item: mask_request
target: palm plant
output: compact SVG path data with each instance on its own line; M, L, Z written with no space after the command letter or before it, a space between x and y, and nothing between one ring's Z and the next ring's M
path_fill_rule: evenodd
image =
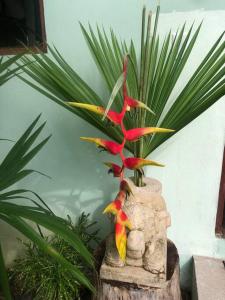
M70 271L72 277L79 283L93 291L93 287L87 278L76 265L71 264L64 256L48 243L42 234L41 227L45 228L64 239L80 256L88 265L93 266L93 261L91 255L77 233L71 230L69 223L63 219L56 216L39 196L35 193L26 189L16 189L11 186L35 172L33 169L23 169L42 148L46 143L50 137L49 136L34 146L33 146L44 127L45 123L41 124L36 130L35 127L40 117L39 115L32 123L24 133L12 147L0 165L0 219L16 229L59 264L66 270ZM11 298L9 285L0 243L0 285L7 300ZM20 200L25 200L31 203L26 205L16 202ZM36 223L39 233L33 228Z
M127 117L125 121L125 128L152 126L171 128L176 131L166 135L152 135L140 140L133 144L127 143L126 148L137 157L146 157L155 149L205 111L225 94L225 52L224 54L225 44L223 40L224 33L221 34L181 91L178 96L171 96L175 86L188 60L199 34L202 24L195 29L193 25L188 29L186 23L177 31L174 37L170 30L162 40L157 31L160 7L158 6L153 23L152 12L145 13L147 8L143 7L142 18L141 43L141 53L139 62L135 45L132 40L130 44L117 38L112 29L109 37L104 29L100 30L97 26L97 33L90 26L88 31L81 23L81 29L103 79L110 94L121 75L123 58L128 52L130 59L127 81L128 94L132 97L138 99L150 107L155 112L155 116L147 111L140 111ZM104 106L103 102L93 89L73 70L56 48L48 46L52 58L45 54L21 57L21 62L27 65L22 69L30 77L18 76L25 82L52 100L94 126L114 140L121 142L122 138L121 131L117 128L105 127L100 117L87 110L71 107L67 102L80 102ZM118 111L122 108L122 93L120 92L113 104ZM137 176L136 184L140 184ZM184 31L188 31L185 37Z

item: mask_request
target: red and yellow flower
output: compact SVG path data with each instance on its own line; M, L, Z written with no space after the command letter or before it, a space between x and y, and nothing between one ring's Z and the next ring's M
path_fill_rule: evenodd
M123 129L124 136L127 141L135 141L139 139L140 137L151 134L156 133L167 133L174 132L174 130L164 128L152 127L146 127L144 128L136 128L128 130L125 130Z
M124 147L125 142L125 138L121 145L113 141L103 139L99 138L85 137L80 137L80 139L86 141L91 142L97 145L97 147L107 151L112 154L115 155L120 154Z
M109 168L109 173L113 173L114 177L120 178L120 189L114 201L113 201L104 209L103 213L109 213L114 215L115 225L115 241L118 252L121 259L125 261L126 255L127 229L131 231L132 225L123 209L124 203L128 194L132 193L132 192L127 182L123 180L124 174L124 169L137 170L143 172L142 168L145 166L156 166L161 167L165 166L157 162L139 157L125 157L123 153L126 141L130 141L132 142L137 140L143 136L156 133L169 133L175 130L170 129L155 127L135 128L127 130L124 125L123 120L127 111L138 108L145 109L153 113L149 107L141 101L131 98L127 93L127 88L126 83L128 58L126 55L123 65L123 106L120 112L109 110L106 115L107 119L116 125L120 126L124 137L122 142L120 144L116 142L99 138L85 137L81 137L82 140L93 143L98 147L109 152L113 155L120 155L122 166L116 164L111 162L107 162L103 163ZM84 103L74 102L68 102L68 105L76 108L85 109L89 111L104 116L106 111L104 107Z

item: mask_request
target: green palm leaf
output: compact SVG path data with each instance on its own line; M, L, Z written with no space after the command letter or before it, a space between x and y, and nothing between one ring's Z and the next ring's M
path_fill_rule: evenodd
M90 254L79 238L79 236L71 232L68 228L64 226L67 223L63 219L52 214L42 208L38 208L39 212L38 213L37 208L20 206L10 203L0 202L0 211L5 214L12 214L15 216L22 217L25 219L30 220L50 230L56 234L58 234L65 238L88 263L92 266L92 258Z
M224 33L216 40L213 46L199 65L191 78L184 86L177 97L171 98L172 93L188 61L199 35L202 24L195 28L193 24L189 29L186 24L177 30L175 37L169 32L165 37L163 41L157 32L157 27L159 19L159 7L158 5L154 21L151 13L146 17L146 8L143 9L142 20L141 59L138 63L136 47L131 40L130 46L125 42L118 39L112 29L108 35L105 30L98 27L94 30L90 25L87 30L81 23L81 30L110 95L122 71L122 63L125 53L129 52L130 58L127 81L128 92L131 97L138 98L146 103L155 112L155 116L144 111L139 111L138 115L127 114L125 122L126 128L145 126L157 126L175 129L175 133L149 136L136 144L130 143L126 144L127 149L139 156L145 157L169 138L196 118L225 94L224 82L225 58L224 50L225 46L223 39ZM100 117L86 110L81 110L67 106L66 102L71 101L95 104L101 106L106 104L80 77L68 64L56 48L49 47L53 59L45 54L39 55L33 55L33 59L25 55L20 61L25 65L23 69L30 79L19 76L22 80L45 95L50 99L82 118L116 141L121 141L122 137L118 129L106 127ZM122 104L122 93L120 92L113 103L114 108L119 112ZM183 32L187 32L186 37Z
M33 56L34 60L27 56L20 59L30 65L23 67L24 72L28 74L37 84L19 76L23 81L29 84L43 94L62 106L85 120L112 138L118 141L123 137L118 129L119 128L114 128L109 132L99 116L96 116L89 112L70 107L66 102L73 101L89 103L94 103L101 106L104 104L92 89L87 87L87 85L79 76L76 72L72 70L61 56L58 51L52 48L49 48L56 60L57 61L51 60L44 54L40 57L36 55ZM46 61L47 58L48 64Z

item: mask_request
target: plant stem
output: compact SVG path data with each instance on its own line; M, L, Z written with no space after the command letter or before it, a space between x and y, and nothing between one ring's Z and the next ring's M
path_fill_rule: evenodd
M147 31L145 45L143 61L143 74L141 90L142 90L141 93L140 101L145 102L143 103L147 104L147 99L148 95L147 91L148 85L148 75L149 71L150 55L150 49L152 45L150 45L150 38L151 26L151 22L152 12L150 11L148 15ZM146 112L144 110L142 111L141 112L141 118L140 127L144 127L145 125ZM143 138L141 138L140 143L140 157L143 157Z
M142 30L141 51L141 59L140 66L141 64L140 73L140 77L139 98L141 102L147 103L147 92L146 94L147 87L146 89L148 75L149 59L149 52L151 25L151 18L152 14L150 10L148 17L147 29L146 38L145 37L145 16L146 12L143 8L142 25ZM144 111L139 110L137 127L144 127L145 125L145 119L146 115ZM138 157L143 157L143 138L141 138L139 142L138 140L137 147ZM139 186L143 186L143 179L141 174L139 172L138 177L138 179L136 184Z
M145 39L145 24L146 12L146 8L144 5L142 12L142 23L141 42L141 51L140 70L139 89L139 98L141 102L143 98L143 94L144 66L144 59ZM135 181L135 185L140 186L142 185L142 176L139 172L135 171L134 174ZM135 156L137 157L141 157L140 154L140 145L141 141L137 141L135 144ZM141 110L138 110L137 115L137 121L136 126L137 128L140 127L142 115L141 112Z

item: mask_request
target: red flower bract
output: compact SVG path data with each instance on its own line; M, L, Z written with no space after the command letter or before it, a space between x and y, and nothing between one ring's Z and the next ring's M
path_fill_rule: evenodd
M144 128L136 128L128 130L124 130L124 133L123 131L126 140L131 141L135 141L139 139L141 137L149 134L158 133L166 133L173 132L174 130L162 128L154 127L148 127Z
M123 149L124 147L125 139L122 144L119 144L113 141L101 139L101 138L82 137L80 137L80 138L80 139L86 141L94 143L98 146L97 147L101 148L111 153L111 154L116 155L120 153Z
M164 167L164 165L151 160L143 159L144 158L129 157L131 158L127 158L122 162L124 163L124 167L129 169L134 170L142 168L144 166L150 165L153 166Z
M118 165L110 162L104 162L105 165L109 167L109 169L108 173L113 173L114 177L118 177L122 176L122 172L123 172L122 168Z

